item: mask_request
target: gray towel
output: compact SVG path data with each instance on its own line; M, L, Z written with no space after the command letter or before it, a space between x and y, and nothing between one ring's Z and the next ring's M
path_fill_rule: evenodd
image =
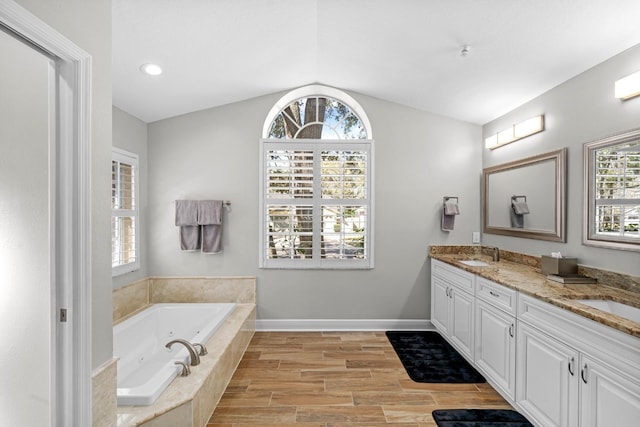
M219 200L204 200L198 202L198 224L200 224L202 228L202 252L215 254L222 252L221 244L222 226L222 210L223 202Z
M175 200L175 226L194 226L198 225L198 202L194 200Z
M441 229L444 231L450 231L454 229L455 219L455 215L445 215L443 211Z
M452 215L456 215L460 214L458 204L455 200L452 199L448 200L444 203L444 212L446 216Z
M529 209L527 204L526 201L520 201L512 200L512 207L515 214L518 215L529 214Z
M191 251L198 250L201 248L200 233L200 226L180 226L180 242L182 250Z
M210 225L214 224L217 225L221 224L222 214L222 208L223 202L220 200L202 200L197 202L197 225Z
M197 201L191 200L176 200L175 203L176 210L175 215L175 225L180 227L179 233L180 235L180 244L182 250L197 250L201 248L200 235L200 228L197 223L197 219L198 205Z
M444 202L443 212L442 217L442 222L441 229L444 231L450 231L454 229L455 221L455 216L460 214L459 208L456 199L449 199Z

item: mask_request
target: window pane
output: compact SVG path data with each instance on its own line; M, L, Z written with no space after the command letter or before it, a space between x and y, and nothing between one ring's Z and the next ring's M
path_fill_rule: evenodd
M597 234L614 238L640 238L638 231L638 221L640 210L640 141L631 142L603 148L595 151L595 230Z
M135 220L135 217L125 216L112 216L112 267L136 262Z
M281 206L267 205L267 221L269 228L267 235L267 250L269 259L281 258L298 259L311 259L313 254L313 208L309 205Z
M367 134L361 120L349 107L336 99L316 96L312 96L296 100L283 109L281 113L276 116L270 127L268 138L309 139L367 139Z
M322 225L321 258L326 259L364 259L366 256L366 244L365 240L367 219L366 207L362 206L338 206L324 205L322 208Z
M366 167L367 157L366 152L354 151L322 151L322 163L321 167L322 171L321 181L322 195L322 199L364 199L367 197L366 180Z
M266 176L267 174L267 197L272 198L309 198L313 197L313 169L314 157L312 151L276 150L267 152Z

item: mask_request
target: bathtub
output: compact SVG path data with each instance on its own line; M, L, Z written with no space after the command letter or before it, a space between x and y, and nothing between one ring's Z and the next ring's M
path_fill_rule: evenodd
M189 357L187 349L183 345L177 344L170 350L165 347L166 343L174 339L182 338L192 343L206 343L236 306L232 303L180 303L176 304L155 304L113 327L114 356L118 358L117 367L117 404L121 406L140 406L151 405L183 369L175 361L188 362Z

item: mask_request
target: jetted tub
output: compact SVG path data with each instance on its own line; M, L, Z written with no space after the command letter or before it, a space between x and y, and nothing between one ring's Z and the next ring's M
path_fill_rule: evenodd
M189 353L182 344L173 344L171 351L164 346L170 341L181 338L193 343L206 343L236 306L232 303L178 303L176 304L155 304L119 324L114 327L114 356L119 358L117 365L117 404L125 406L138 406L151 405L171 382L178 376L182 369L181 365L175 365L175 360L188 363ZM199 367L194 365L193 370Z

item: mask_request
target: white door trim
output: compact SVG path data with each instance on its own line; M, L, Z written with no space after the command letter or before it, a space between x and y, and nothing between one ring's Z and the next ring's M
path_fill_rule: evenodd
M91 203L90 195L91 159L90 147L91 135L91 56L72 42L12 0L0 0L0 24L14 34L46 52L56 59L56 71L53 81L57 87L57 97L49 101L56 118L56 125L52 127L52 192L51 196L52 278L55 288L52 292L52 339L51 418L53 426L90 426L92 418L91 405ZM60 322L59 314L62 308L67 308L67 322Z

